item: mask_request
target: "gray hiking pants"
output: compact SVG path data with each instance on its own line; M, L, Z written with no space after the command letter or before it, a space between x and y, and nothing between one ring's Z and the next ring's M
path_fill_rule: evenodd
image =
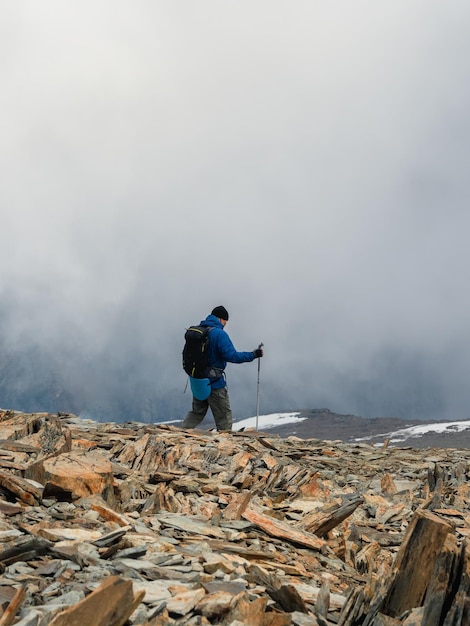
M192 408L188 413L182 425L183 428L194 428L202 422L209 408L211 409L218 432L219 430L232 430L232 415L227 387L216 389L212 389L210 396L205 400L201 401L193 397Z

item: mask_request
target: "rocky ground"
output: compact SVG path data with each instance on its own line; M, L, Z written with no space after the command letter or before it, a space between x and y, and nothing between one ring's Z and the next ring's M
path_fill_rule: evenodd
M470 514L470 452L459 448L407 449L272 434L251 431L223 433L204 430L187 431L170 425L98 424L67 415L26 414L0 410L0 626L167 626L242 626L441 626L470 624Z

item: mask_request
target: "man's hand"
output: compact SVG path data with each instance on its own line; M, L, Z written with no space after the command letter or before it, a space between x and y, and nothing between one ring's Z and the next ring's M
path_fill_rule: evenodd
M262 348L256 348L253 352L255 360L256 358L260 358L263 356L264 352Z

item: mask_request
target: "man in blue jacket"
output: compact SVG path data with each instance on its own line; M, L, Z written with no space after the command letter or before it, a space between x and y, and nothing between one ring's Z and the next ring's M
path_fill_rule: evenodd
M211 409L218 431L232 429L232 415L224 372L227 362L236 363L250 362L263 356L263 350L259 348L249 352L237 352L229 336L224 329L229 317L227 310L222 306L217 306L212 311L199 325L212 328L209 334L209 361L213 376L209 374L211 381L211 392L207 400L200 400L193 396L192 409L188 413L183 423L182 428L194 428L202 422L209 408Z

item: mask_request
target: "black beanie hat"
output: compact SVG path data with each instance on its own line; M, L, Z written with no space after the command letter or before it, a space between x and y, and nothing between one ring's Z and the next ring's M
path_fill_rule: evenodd
M218 318L228 321L229 317L228 311L227 311L225 307L221 306L217 306L212 310L211 314Z

